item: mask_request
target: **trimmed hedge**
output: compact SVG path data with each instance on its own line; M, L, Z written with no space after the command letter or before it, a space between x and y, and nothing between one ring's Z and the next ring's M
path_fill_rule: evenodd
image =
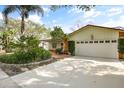
M124 53L124 38L120 38L119 40L118 38L118 52L120 53Z
M71 55L75 55L75 42L73 41L68 41L68 49L71 54Z
M13 53L15 54L1 55L0 58L0 62L11 64L23 64L33 62L39 61L47 59L51 57L51 53L48 51L42 48L35 48L33 49L29 50L31 51L20 51Z

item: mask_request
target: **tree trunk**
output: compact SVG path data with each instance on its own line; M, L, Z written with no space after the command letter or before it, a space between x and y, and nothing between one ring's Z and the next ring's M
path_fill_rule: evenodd
M2 48L4 51L5 47L5 35L3 35L2 40Z
M3 47L1 48L7 52L7 47L8 43L7 36L5 35L3 35L2 41L2 45Z
M21 26L21 34L23 34L25 29L25 26L24 15L22 15Z
M68 54L68 40L66 38L63 43L63 52L64 54Z

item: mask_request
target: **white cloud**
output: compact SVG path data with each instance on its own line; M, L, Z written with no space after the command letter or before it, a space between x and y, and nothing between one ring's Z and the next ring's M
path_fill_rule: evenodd
M82 27L83 26L85 25L83 24L68 24L66 25L62 25L62 28L65 33L70 33Z
M21 20L21 17L19 16L15 19L17 20Z
M87 19L83 22L88 23L93 22L95 20L93 19Z
M41 17L37 15L29 15L28 21L29 20L35 23L38 23L42 25L44 23L41 21Z
M62 27L62 24L61 24L55 23L57 24L53 24L52 27L53 27L57 26Z
M82 13L82 10L75 7L71 9L68 11L69 14L73 13L71 14L77 14Z
M72 29L70 29L74 26L70 25L59 24L55 24L51 25L47 26L49 25L45 26L48 28L50 27L52 31L54 27L57 26L61 27L65 34L66 33L71 33L72 31ZM73 31L74 31L74 30L73 29Z
M51 10L47 7L42 7L44 11L44 12L49 13L50 11Z
M110 20L102 24L102 26L113 27L118 27L119 26L124 27L124 16L119 16L121 17L117 20L110 19Z
M45 13L48 18L49 16L50 9L47 7L42 7L44 11L44 13Z
M1 12L0 13L0 20L3 20L3 16Z
M92 9L89 11L84 12L84 18L92 17L96 17L103 14L102 13L101 11L97 11L94 9Z
M107 14L109 15L107 16L112 16L117 15L122 13L122 9L120 8L112 8L110 9L109 9Z
M52 20L53 25L55 23L57 23L57 20Z
M70 33L75 29L70 28L73 26L67 25L65 26L62 27L62 28L65 34L66 33Z
M120 20L124 20L124 16L120 16Z

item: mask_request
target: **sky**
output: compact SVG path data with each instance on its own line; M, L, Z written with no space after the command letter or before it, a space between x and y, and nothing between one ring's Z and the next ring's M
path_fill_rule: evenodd
M124 27L124 6L120 5L97 5L89 11L83 11L78 9L74 7L65 9L66 8L62 8L55 11L54 12L49 9L49 6L45 6L43 5L41 6L44 10L44 16L39 15L31 13L28 19L29 20L34 21L32 22L38 23L42 25L44 24L47 28L53 28L55 26L60 26L63 30L66 33L70 33L79 28L88 24L98 25L108 27ZM16 12L13 13L9 15L9 16L16 19L20 18L20 15ZM0 7L0 19L3 19L2 14L2 12L4 7L2 4Z

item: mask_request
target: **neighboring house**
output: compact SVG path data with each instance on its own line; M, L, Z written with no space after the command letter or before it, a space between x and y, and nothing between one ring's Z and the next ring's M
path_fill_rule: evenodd
M112 28L99 26L91 25L87 25L83 27L78 30L75 31L70 34L70 39L71 41L75 41L75 55L78 56L90 56L95 57L112 58L117 58L119 57L118 48L118 40L119 38L123 38L124 36L124 30L116 28Z
M47 50L55 50L57 48L61 48L63 43L61 43L63 42L58 40L58 41L55 45L54 42L52 42L52 39L48 39L50 38L46 39L48 38L40 40L41 42L39 46L45 48Z
M53 42L51 37L46 37L45 33L44 35L43 33L40 40L41 42L39 46L45 48L47 50L55 50L57 48L61 48L63 44L63 42L59 40L58 39L56 44Z

